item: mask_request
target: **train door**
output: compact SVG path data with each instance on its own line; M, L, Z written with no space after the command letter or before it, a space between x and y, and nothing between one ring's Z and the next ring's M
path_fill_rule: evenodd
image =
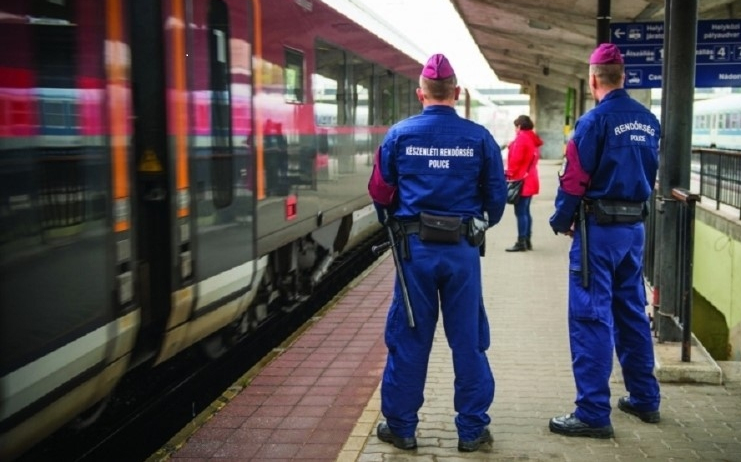
M152 353L158 346L159 333L164 330L170 307L169 295L173 286L173 277L170 263L173 253L171 237L174 217L171 210L172 196L172 162L168 155L168 127L166 115L166 102L168 95L165 79L164 31L162 16L162 2L147 0L135 0L130 2L131 72L131 87L134 117L132 142L134 150L133 207L136 215L136 235L138 262L138 285L142 310L142 327L137 345Z
M192 1L191 20L196 26L188 36L193 58L189 64L190 88L193 108L191 125L189 175L193 221L193 266L199 300L196 307L196 315L214 308L213 300L227 301L239 295L250 281L244 279L252 269L254 255L255 161L253 149L252 58L253 43L251 2L240 0Z
M203 315L218 310L246 293L254 264L254 201L253 186L251 54L252 37L250 1L132 0L131 5L132 96L134 108L134 179L139 263L138 267L142 310L141 346L148 352L162 347L158 362L223 325L228 314L218 320L203 320ZM180 327L199 319L197 326L185 329Z

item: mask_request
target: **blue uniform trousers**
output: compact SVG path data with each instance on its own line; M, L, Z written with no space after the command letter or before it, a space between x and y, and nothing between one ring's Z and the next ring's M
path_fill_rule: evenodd
M455 421L460 439L468 441L477 438L490 419L487 413L494 397L494 378L485 352L490 343L489 326L483 303L479 249L470 245L463 237L458 244L421 242L416 234L407 236L411 260L401 260L414 313L415 328L410 328L398 279L394 291L394 297L388 314L385 334L388 356L381 387L382 411L392 432L401 438L414 436L418 421L418 411L422 405L429 358L439 313L442 312L444 330L451 350L455 375L454 388L454 408L457 413Z
M653 373L654 354L649 321L646 311L645 287L642 275L642 262L645 236L643 223L606 225L597 225L590 214L587 221L589 277L589 288L583 288L581 282L581 235L577 225L570 252L569 309L569 328L573 370L576 386L575 417L592 426L609 426L611 413L609 380L612 370L614 350L621 365L625 386L635 407L642 411L658 410L660 401L659 385Z

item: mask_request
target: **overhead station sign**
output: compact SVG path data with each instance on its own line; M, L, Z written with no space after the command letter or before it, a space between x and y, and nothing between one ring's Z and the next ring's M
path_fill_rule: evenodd
M734 87L741 86L741 20L704 20L698 22L697 35L695 84L696 88L719 87ZM611 42L617 45L624 57L626 77L625 88L660 88L662 83L664 30L664 22L647 22L645 23L614 23L610 24L611 34Z

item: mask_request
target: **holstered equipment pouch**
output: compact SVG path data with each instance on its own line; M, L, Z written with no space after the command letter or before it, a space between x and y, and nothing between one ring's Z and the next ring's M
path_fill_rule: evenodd
M483 244L486 235L486 231L488 227L488 223L480 218L472 217L468 223L466 236L469 243L473 246L477 247Z
M628 224L637 223L643 221L647 213L646 206L644 202L634 202L600 199L591 202L588 206L587 210L593 212L597 224L603 225L614 224Z
M445 243L455 243L460 242L462 218L449 216L437 216L423 212L420 214L419 231L419 237L421 241Z

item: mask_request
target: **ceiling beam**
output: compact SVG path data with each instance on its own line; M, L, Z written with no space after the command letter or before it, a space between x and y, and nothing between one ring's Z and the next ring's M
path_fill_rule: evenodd
M496 75L502 80L523 85L543 85L563 91L567 88L579 85L580 80L585 79L588 71L587 60L596 42L596 24L597 2L593 0L509 0L450 0L461 16L474 41ZM665 0L614 0L612 4L612 22L649 21L663 21ZM699 19L739 19L741 15L741 0L698 0ZM548 68L548 75L544 75L544 68Z
M481 40L476 40L479 46L487 42L502 43L516 43L521 48L540 50L543 52L552 52L562 55L567 58L577 60L584 60L591 50L593 46L593 42L586 37L578 43L570 43L562 41L555 43L549 42L542 39L537 39L527 34L513 34L509 31L494 27L475 24L469 24L468 26L475 40L476 38L475 32L481 33L488 37L481 37Z

